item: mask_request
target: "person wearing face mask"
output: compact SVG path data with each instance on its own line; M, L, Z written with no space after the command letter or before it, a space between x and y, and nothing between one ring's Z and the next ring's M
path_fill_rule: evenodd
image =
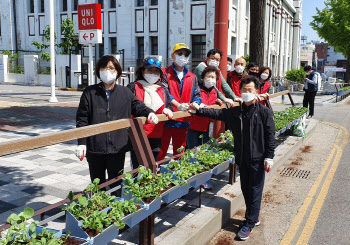
M234 93L229 85L228 85L221 72L218 68L223 55L222 51L219 49L212 49L208 51L206 60L198 65L195 70L195 74L198 82L202 82L202 77L201 75L204 69L208 66L212 66L217 68L219 73L219 75L218 80L216 84L216 88L218 89L218 98L231 106L235 105L234 104L234 101L237 97Z
M229 72L227 80L227 82L231 88L233 92L236 96L241 97L240 90L240 81L249 75L244 71L246 66L246 62L244 58L237 58L235 62L233 71Z
M227 58L227 75L232 69L232 58L228 57Z
M153 110L148 107L142 102L127 88L116 84L116 80L122 75L122 70L118 61L112 56L106 55L99 59L96 65L96 76L102 81L98 84L92 85L85 88L82 94L76 116L76 128L123 119L130 119L131 115L147 117L149 122L153 124L158 124L158 119ZM106 133L78 139L78 146L76 149L76 156L82 161L85 156L89 165L90 177L92 182L96 178L100 178L100 183L106 182L106 169L108 174L108 180L117 177L124 168L125 154L129 149L128 133L127 128ZM115 183L109 187L114 188L118 183Z
M161 85L160 81L165 79L161 67L162 62L155 57L149 57L143 60L143 64L136 69L136 81L129 84L127 86L136 96L140 101L144 102L146 106L150 108L158 114L165 114L170 119L172 119L173 115L171 108L170 98L165 88ZM145 124L144 127L147 136L155 159L157 159L160 150L161 140L163 133L164 122L161 122L156 125L150 124ZM131 153L131 157L134 169L138 167L137 159L133 150Z
M312 118L314 114L314 105L315 97L317 93L318 89L318 85L319 79L321 82L321 77L319 73L313 71L311 67L312 66L306 66L305 65L304 70L306 74L306 78L302 79L304 80L304 90L305 92L303 102L303 107L308 108L309 108L309 114L306 118Z
M259 216L265 177L265 172L269 172L273 165L274 152L276 147L275 136L275 126L271 110L257 102L259 83L255 77L249 76L241 81L240 86L240 92L242 96L243 105L226 109L216 109L202 108L198 109L195 115L224 121L228 129L232 131L234 138L235 162L239 167L240 171L240 179L242 192L244 197L246 206L245 221L242 223L241 228L237 235L243 240L248 239L253 228L260 225Z
M271 88L271 84L268 80L270 79L271 75L271 69L268 67L261 67L261 68L258 74L259 82L259 87L258 91L260 102L261 103L264 105L266 105L266 100L269 99L269 89Z
M253 63L249 63L247 67L247 71L248 75L255 76L255 77L259 77L258 72L259 74L259 66L256 64L252 62Z
M186 67L191 51L185 43L179 43L174 46L171 56L173 60L173 64L166 68L163 68L163 72L165 76L164 85L168 90L169 95L173 111L188 111L194 106L201 104L200 91L194 75ZM181 147L185 148L186 144L188 126L190 126L190 118L186 118L179 118L166 121L161 144L161 150L158 157L158 160L163 160L166 154L172 138L173 150L173 156L178 154L177 150Z

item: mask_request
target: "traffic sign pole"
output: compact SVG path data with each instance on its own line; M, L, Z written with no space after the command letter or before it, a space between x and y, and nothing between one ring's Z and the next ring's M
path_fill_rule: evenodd
M51 96L49 100L49 102L58 102L58 101L55 95L55 59L54 40L54 5L53 0L50 0L49 4L50 18L50 59L51 79Z

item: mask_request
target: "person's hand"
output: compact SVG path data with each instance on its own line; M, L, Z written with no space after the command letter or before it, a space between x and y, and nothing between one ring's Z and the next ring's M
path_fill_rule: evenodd
M236 97L234 100L234 101L239 103L242 104L243 103L243 99L239 97Z
M305 77L305 78L302 79L305 81L307 81L309 79Z
M150 113L149 113L148 117L147 122L155 125L158 124L158 117L152 112Z
M189 107L188 112L192 114L194 114L200 109L200 105L196 102L192 102Z
M81 162L84 158L86 153L86 145L78 145L75 151L75 155L80 159Z
M261 94L258 96L260 100L268 100L269 98L269 94L267 93L263 93L265 94Z
M221 106L223 103L224 102L220 99L216 99L215 103Z
M234 101L232 99L226 98L223 100L229 107L233 107L234 105Z
M265 158L264 163L264 168L266 172L269 172L273 166L274 162L273 164L273 159L267 158Z
M187 103L182 103L178 105L177 108L179 111L187 111L188 110L190 105Z
M206 105L202 103L199 105L199 108L204 108Z
M170 109L166 108L164 108L162 112L162 114L164 114L170 119L174 118L173 117L173 113Z

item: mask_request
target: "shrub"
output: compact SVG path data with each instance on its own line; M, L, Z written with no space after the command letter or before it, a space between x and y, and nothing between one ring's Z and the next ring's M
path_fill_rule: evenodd
M306 76L306 72L305 74L303 67L299 68L301 69L292 69L286 72L286 78L291 81L302 83L304 83L303 78L307 77Z

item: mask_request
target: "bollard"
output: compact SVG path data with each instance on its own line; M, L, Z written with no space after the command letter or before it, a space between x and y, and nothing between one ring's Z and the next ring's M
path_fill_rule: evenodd
M285 95L280 96L282 97L282 104L286 103L285 102Z

